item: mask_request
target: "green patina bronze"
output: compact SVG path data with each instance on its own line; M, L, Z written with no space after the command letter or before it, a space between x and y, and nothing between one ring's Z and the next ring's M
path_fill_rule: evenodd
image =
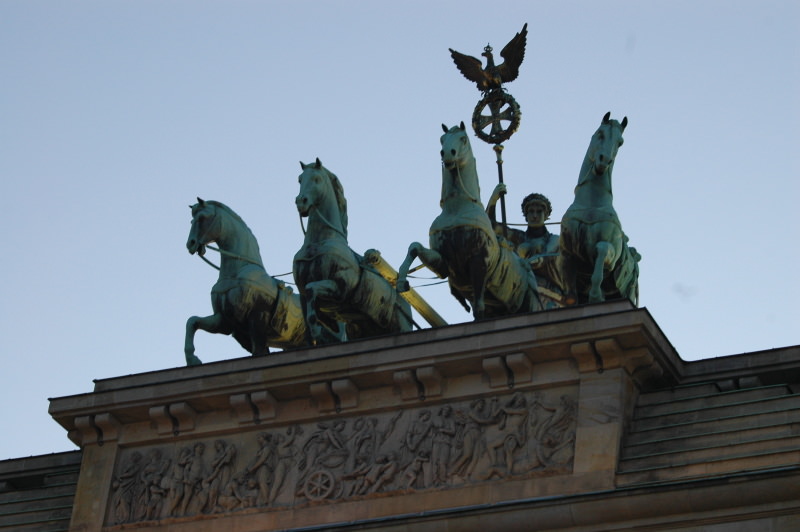
M552 211L551 203L546 196L536 193L529 194L522 202L522 212L528 225L527 230L524 231L506 227L496 221L495 204L507 191L506 185L501 183L496 186L487 204L486 212L492 222L495 231L501 244L512 249L522 258L528 260L535 273L540 295L546 308L555 308L563 305L563 285L559 264L559 236L551 233L545 224Z
M451 56L458 69L466 79L475 83L484 96L474 109L472 120L472 125L477 137L490 144L499 144L510 138L518 129L521 117L520 107L514 98L501 85L513 81L518 77L520 66L524 59L527 35L527 23L499 53L505 62L495 65L492 46L487 45L481 55L486 58L486 68L479 59L450 49Z
M612 172L617 152L623 141L622 134L627 124L627 117L620 122L611 119L608 112L592 138L582 165L578 182L575 188L575 199L564 215L561 224L560 251L562 255L562 275L568 304L603 301L608 298L627 298L638 305L638 263L641 257L635 248L627 246L628 238L624 233L612 202Z
M399 270L397 286L401 290L408 290L407 277L411 264L417 257L441 278L447 278L453 295L469 312L471 303L474 317L478 319L541 310L542 306L537 293L535 277L528 264L512 251L500 246L493 229L492 224L481 203L479 184L475 161L463 121L459 126L448 128L443 125L444 133L441 138L442 170L441 214L435 219L430 229L430 250L417 242L411 244L406 258Z
M309 218L303 246L294 256L293 273L300 294L310 340L314 343L329 343L412 330L411 312L409 304L401 298L389 283L359 255L349 248L347 240L347 203L339 179L316 159L316 163L306 164L300 163L303 171L299 177L300 192L296 199L296 205L300 216Z
M194 334L199 329L212 333L232 335L244 349L254 355L267 355L270 347L289 348L305 345L305 325L302 315L300 300L284 283L267 274L263 265L257 241L243 220L232 210L220 202L198 199L198 203L192 206L192 223L186 246L189 252L203 256L207 245L214 242L219 246L220 252L219 278L211 291L212 315L204 317L191 316L186 323L185 352L187 365L201 364L200 359L194 355Z

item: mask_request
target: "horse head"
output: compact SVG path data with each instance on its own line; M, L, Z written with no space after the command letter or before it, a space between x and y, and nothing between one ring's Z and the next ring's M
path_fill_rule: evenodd
M452 171L456 169L462 169L474 159L471 147L464 123L462 121L459 126L454 126L450 128L443 124L442 125L444 133L440 139L442 147L441 154L442 162L445 168Z
M307 164L300 162L302 172L298 178L301 190L295 200L296 207L301 217L306 217L315 211L329 223L334 222L333 218L340 222L342 232L346 237L347 227L347 204L341 183L337 176L324 167L318 157L314 163Z
M219 224L216 223L216 209L213 202L208 202L198 197L198 203L190 206L192 217L192 223L186 245L187 249L191 255L196 253L202 257L205 253L205 246L210 243L216 241L219 236Z
M618 150L624 141L622 135L624 130L627 125L627 117L623 118L622 122L610 119L610 111L604 116L600 126L595 133L592 139L587 156L591 162L595 174L600 176L612 167Z
M476 203L480 203L480 192L475 160L464 123L461 121L460 125L449 128L442 123L444 133L440 139L442 147L440 154L442 159L442 203L449 199L458 201L465 200Z

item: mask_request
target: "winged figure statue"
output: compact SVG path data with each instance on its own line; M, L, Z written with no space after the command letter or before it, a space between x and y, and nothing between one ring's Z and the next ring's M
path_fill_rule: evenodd
M481 60L450 49L451 55L457 67L467 79L476 83L479 90L485 93L500 88L502 83L510 82L517 78L520 66L524 58L527 34L527 22L520 32L515 35L502 50L500 54L505 61L499 65L495 65L491 46L487 45L481 55L486 58L487 64L484 69Z

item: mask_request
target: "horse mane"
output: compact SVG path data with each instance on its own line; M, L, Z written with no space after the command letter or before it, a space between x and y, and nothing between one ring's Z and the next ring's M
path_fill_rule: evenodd
M336 175L328 169L323 166L322 169L324 169L329 179L333 189L337 205L340 215L340 219L345 237L347 236L348 230L347 202L344 193L342 184Z
M233 219L241 224L248 232L251 236L256 242L257 250L258 252L257 238L256 240L255 236L252 231L242 218L238 214L225 204L221 202L214 200L206 200L205 203L209 204L221 209L230 215Z

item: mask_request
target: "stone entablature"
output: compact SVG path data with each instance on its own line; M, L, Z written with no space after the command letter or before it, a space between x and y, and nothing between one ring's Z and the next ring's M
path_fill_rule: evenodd
M440 511L466 506L613 489L624 425L638 388L650 382L674 383L683 365L646 310L617 302L459 325L349 343L97 381L94 392L51 400L51 412L85 453L71 526L76 530L116 529L134 523L139 530L179 530L200 519L231 530L278 529Z

